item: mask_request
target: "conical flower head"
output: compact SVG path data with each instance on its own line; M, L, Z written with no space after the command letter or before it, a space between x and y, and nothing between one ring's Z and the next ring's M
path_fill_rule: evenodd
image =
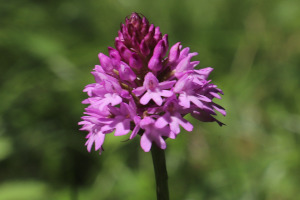
M149 152L153 143L162 149L166 148L165 138L175 139L180 132L180 126L187 131L193 131L193 125L183 117L188 114L201 121L208 122L216 122L220 125L224 124L213 117L218 112L226 116L225 109L213 102L213 98L221 98L219 94L224 93L207 79L213 68L208 67L201 69L194 69L200 61L190 61L198 53L190 53L190 48L182 48L180 42L173 45L167 54L169 47L167 34L162 36L159 28L149 23L147 19L136 13L132 13L121 26L115 41L115 48L108 47L109 55L99 54L100 65L96 65L92 73L95 78L95 83L87 85L84 91L90 96L82 103L89 104L80 123L82 126L81 130L88 131L86 146L90 152L94 143L95 149L102 153L105 136L113 131L115 136L128 135L130 140L141 134L141 146L144 151Z

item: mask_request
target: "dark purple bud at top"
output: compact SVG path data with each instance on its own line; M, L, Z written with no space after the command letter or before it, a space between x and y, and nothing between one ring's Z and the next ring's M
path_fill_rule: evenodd
M155 41L153 37L154 35L154 26L152 23L149 28L149 32L148 33L145 37L144 39L146 43L147 43L149 47L153 47L155 45Z
M141 35L144 36L148 33L149 25L148 23L144 23L144 21L142 27L141 31Z
M115 38L116 41L124 41L124 38L122 33L120 32L122 31L118 31L118 37Z
M129 33L127 32L129 31L125 31L124 33L123 31L123 37L126 43L127 41L128 43L131 41L131 37Z
M119 37L121 33L123 38L125 40L126 40L130 39L130 35L128 33L128 27L123 24L121 26L121 32L119 33Z
M166 50L167 51L169 47L168 36L169 35L165 34L162 39L163 40L165 44Z
M139 46L138 39L136 32L133 32L132 39L131 40L131 44L134 49L139 50Z
M130 17L129 19L129 23L133 25L134 28L139 29L141 24L142 24L142 19L137 13L133 12Z
M162 35L160 31L160 28L158 27L156 27L155 30L154 38L156 41L157 42L162 39Z
M151 24L149 28L148 32L151 32L154 36L155 31L155 27L154 24Z
M131 57L129 61L130 68L131 67L135 69L139 69L138 70L142 68L143 66L143 62L139 55L135 53L132 53Z
M142 54L142 55L147 56L150 54L150 50L148 46L145 41L146 40L142 40L140 46L140 50Z
M148 25L149 27L149 23L146 17L143 17L142 22L144 25Z
M127 31L130 36L132 36L132 34L133 34L135 29L133 25L131 24L130 23L127 27Z

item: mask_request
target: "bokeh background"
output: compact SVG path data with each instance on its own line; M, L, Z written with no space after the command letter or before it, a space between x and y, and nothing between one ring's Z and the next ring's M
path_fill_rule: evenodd
M88 153L84 145L86 133L78 131L78 123L85 106L80 103L87 95L81 91L85 85L94 81L90 72L99 61L97 56L99 52L107 53L107 47L112 46L121 22L134 11L144 14L150 21L161 28L162 33L168 33L170 44L181 41L183 46L188 46L199 54L196 59L201 61L199 67L215 67L211 78L225 93L222 100L216 101L227 109L228 117L217 117L227 125L221 128L215 123L200 123L194 120L195 130L191 133L182 132L176 140L168 140L166 153L169 176L170 195L173 200L300 200L300 89L300 1L218 0L207 1L201 0L146 1L130 0L70 0L50 1L20 0L8 1L0 0L0 188L0 200L126 200L155 199L155 183L151 155L140 150L138 139L122 143L127 137L107 137L105 144L105 151L100 157L97 152Z

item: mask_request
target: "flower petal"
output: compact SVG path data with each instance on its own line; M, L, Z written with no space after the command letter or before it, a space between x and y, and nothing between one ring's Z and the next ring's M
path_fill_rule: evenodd
M154 102L159 106L161 106L163 101L160 95L160 94L153 92L151 92L151 97Z
M140 86L142 87L139 87L131 91L137 96L140 96L147 90L144 86Z
M128 120L120 121L119 120L119 124L118 122L115 127L115 131L114 135L116 136L120 136L125 135L128 133L129 133L130 129L130 120L126 119Z
M176 134L180 133L180 128L178 123L176 119L173 119L170 124L170 127L171 131L175 133Z
M186 94L180 94L179 97L179 105L183 106L185 108L190 108L190 101L187 97Z
M146 131L142 136L140 142L141 147L145 152L149 152L151 148L152 144L152 141L149 139L147 133L146 135Z
M140 126L136 125L131 134L129 139L132 139L136 136L140 129Z
M100 149L102 146L104 142L105 136L105 134L104 134L99 131L97 134L96 133L94 137L95 143L95 149L96 151Z
M122 102L122 98L118 95L116 94L115 94L111 95L111 97L109 99L111 103L112 107L113 106L120 104Z
M193 125L188 121L182 117L181 117L179 113L177 116L176 114L177 121L185 130L190 132L191 131L193 130Z
M159 92L160 95L166 97L171 97L173 94L173 92L169 90L161 90L163 91Z
M169 89L177 82L174 80L172 81L168 81L160 82L159 85L159 89L163 90L164 89Z
M166 143L164 139L160 136L159 136L155 138L154 141L158 147L162 149L166 149Z
M169 114L168 115L166 114L163 116L158 118L155 123L155 127L159 128L163 128L164 127L170 123L170 118L168 118Z
M146 105L151 99L151 93L147 92L142 96L141 100L140 98L140 103L144 105Z
M197 97L193 96L189 96L188 99L196 105L197 107L202 108L203 108L203 104Z

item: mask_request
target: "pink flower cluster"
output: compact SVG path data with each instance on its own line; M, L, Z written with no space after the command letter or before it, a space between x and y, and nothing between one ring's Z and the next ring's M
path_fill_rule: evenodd
M103 145L106 135L113 132L115 136L130 134L129 139L133 139L137 134L141 135L141 148L146 152L150 151L153 142L162 149L166 148L165 138L175 139L180 132L180 126L187 131L193 131L193 125L183 117L188 114L201 121L208 122L216 122L220 125L224 124L213 117L217 111L225 116L226 112L222 107L213 102L213 98L221 98L219 94L224 93L207 79L213 68L194 69L200 62L190 60L198 53L190 53L189 48L182 48L179 42L173 45L169 51L168 35L162 35L159 28L149 24L148 20L133 12L122 26L115 40L115 48L108 47L109 56L99 53L100 65L96 65L92 73L95 78L95 82L86 86L84 90L90 96L82 102L89 105L85 110L82 120L79 124L83 126L80 130L88 131L86 146L89 152L94 144L96 150L103 151Z

